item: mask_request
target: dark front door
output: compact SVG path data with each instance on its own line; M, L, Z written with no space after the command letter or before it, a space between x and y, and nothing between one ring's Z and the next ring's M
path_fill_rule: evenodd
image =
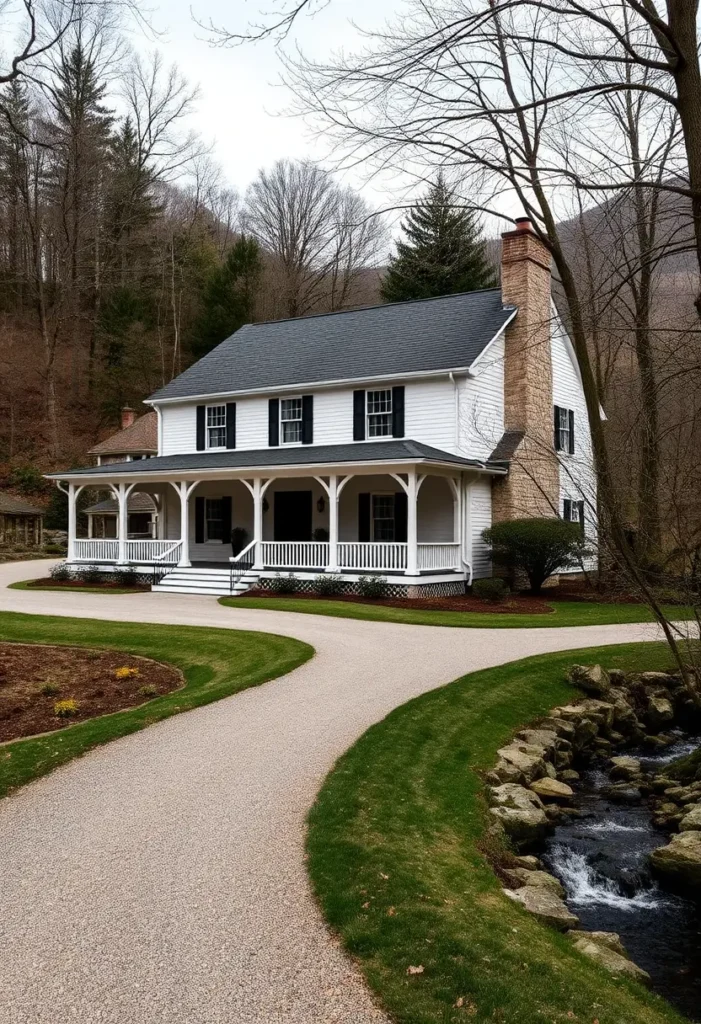
M312 491L279 491L274 494L274 541L310 541L312 532Z

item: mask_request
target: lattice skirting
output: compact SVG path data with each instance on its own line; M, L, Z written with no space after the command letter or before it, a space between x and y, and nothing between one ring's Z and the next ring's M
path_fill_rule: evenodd
M385 582L382 595L391 598L403 598L416 599L430 597L447 597L465 594L465 582L460 580L455 581L431 582L410 585ZM352 596L362 596L362 589L357 579L347 581L338 581L339 589L337 593ZM296 579L296 593L315 594L322 598L326 595L317 591L315 579ZM275 578L264 577L259 580L257 587L262 590L275 591L277 587Z

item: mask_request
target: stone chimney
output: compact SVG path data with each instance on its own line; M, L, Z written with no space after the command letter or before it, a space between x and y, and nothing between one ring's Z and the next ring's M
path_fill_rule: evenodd
M502 234L501 288L504 305L517 306L518 313L506 331L504 376L505 431L512 435L512 445L515 449L508 477L495 484L493 495L493 519L498 520L559 514L559 468L553 445L553 381L551 351L551 255L535 233L529 218L517 218L516 229Z
M134 423L136 416L135 410L128 406L123 406L121 413L121 429L125 429L129 427Z

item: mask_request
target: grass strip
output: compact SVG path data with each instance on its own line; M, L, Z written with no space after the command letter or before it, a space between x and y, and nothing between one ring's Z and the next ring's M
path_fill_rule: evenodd
M327 779L310 814L307 846L310 877L324 914L358 964L393 1020L401 1024L462 1024L468 1021L543 1024L577 1021L587 1024L679 1024L684 1019L662 999L631 980L618 980L575 951L567 938L545 927L504 896L483 852L487 819L479 770L493 766L497 750L516 728L573 696L563 674L573 660L629 669L662 669L670 665L667 650L662 644L629 644L532 658L469 675L400 707L371 729L339 760Z
M394 622L416 625L443 626L469 628L543 628L647 622L654 620L648 608L639 604L617 604L586 602L550 602L553 610L547 614L525 614L420 610L390 607L377 604L284 597L259 598L242 596L221 598L219 603L229 606L294 612L364 620ZM693 609L682 606L666 608L666 613L671 619L679 621L693 617Z
M68 592L73 593L96 593L118 595L131 593L142 594L149 592L147 590L135 588L128 588L80 587L43 585L37 585L37 581L26 580L13 583L7 585L8 589L24 590L29 591L48 591L54 593Z
M266 633L211 628L128 623L19 614L2 612L0 616L0 640L27 643L57 644L120 650L170 663L181 669L187 682L183 688L133 708L85 721L49 734L14 741L0 746L0 797L97 746L146 727L165 718L209 703L289 672L313 656L314 648L298 640Z

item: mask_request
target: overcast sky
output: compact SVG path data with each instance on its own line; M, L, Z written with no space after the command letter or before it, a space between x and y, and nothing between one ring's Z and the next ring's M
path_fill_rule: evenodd
M230 184L243 191L259 169L279 158L323 157L323 149L299 119L279 115L291 101L289 95L279 83L282 63L272 41L229 48L213 48L206 40L207 33L193 21L190 0L162 1L151 9L154 27L163 30L163 36L155 42L132 35L132 41L139 50L158 48L168 63L175 63L189 82L200 85L200 98L191 124L214 147L213 154ZM349 19L364 28L377 27L400 8L402 0L331 0L330 4L312 17L301 17L285 45L290 51L296 42L307 52L323 57L339 47L351 48L357 36ZM211 17L214 22L233 30L244 30L249 20L255 20L258 11L273 8L275 0L195 0L193 7L198 19L204 21ZM369 199L379 200L376 188L364 188ZM356 186L360 181L347 179Z

